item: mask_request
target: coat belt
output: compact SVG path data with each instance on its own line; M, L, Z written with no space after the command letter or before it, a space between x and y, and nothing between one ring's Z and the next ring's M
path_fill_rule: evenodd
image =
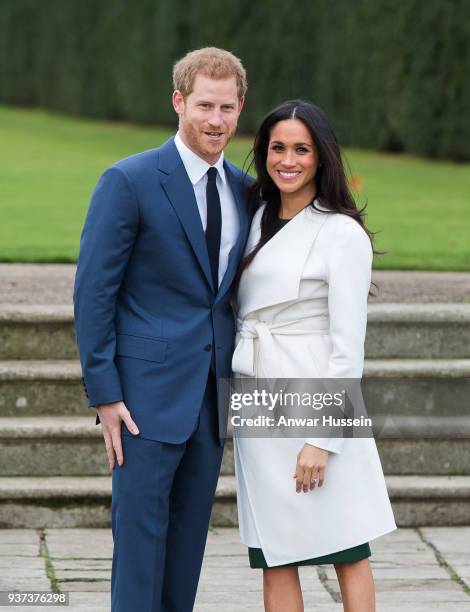
M328 328L319 327L324 322L325 314L312 317L273 324L271 324L254 318L238 319L237 324L239 339L232 358L232 371L245 376L255 376L255 359L254 340L258 338L258 358L264 366L262 369L267 371L272 378L275 371L279 377L280 366L276 356L277 348L273 336L278 335L309 335L316 334L323 335L328 333Z

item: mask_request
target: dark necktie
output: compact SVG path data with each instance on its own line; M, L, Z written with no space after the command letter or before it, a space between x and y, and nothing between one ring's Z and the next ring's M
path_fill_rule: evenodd
M216 167L211 167L207 172L206 200L207 204L207 222L205 235L215 293L218 287L218 279L219 257L221 234L221 210L219 194L216 183L217 171Z

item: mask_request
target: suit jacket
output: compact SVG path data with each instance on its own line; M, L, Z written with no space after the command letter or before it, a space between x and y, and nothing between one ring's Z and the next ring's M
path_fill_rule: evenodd
M218 377L229 377L235 330L230 300L234 276L244 249L249 227L246 199L247 176L230 162L224 162L224 168L237 205L240 225L238 240L230 254L227 270L218 290L214 290L204 234L193 189L172 137L159 148L143 152L120 161L104 172L94 190L82 234L74 290L75 327L85 389L91 406L124 400L143 437L165 442L180 443L189 437L195 426L204 393L213 350Z
M291 378L360 379L362 375L367 317L367 299L371 278L372 249L369 238L356 221L345 215L319 212L307 207L282 228L257 254L241 278L237 297L238 323L237 345L233 359L233 370L240 375L285 379ZM239 522L242 539L247 546L262 548L268 564L273 566L325 555L362 544L395 529L395 523L374 438L317 438L234 437L234 452L237 481ZM325 485L306 494L296 494L293 478L298 453L306 442L329 451ZM246 252L258 243L262 208L255 213Z

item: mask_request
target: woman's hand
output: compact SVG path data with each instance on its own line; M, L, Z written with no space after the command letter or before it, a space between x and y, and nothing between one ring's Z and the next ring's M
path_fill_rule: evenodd
M319 448L309 444L305 444L297 457L296 471L293 477L296 479L296 492L300 494L301 490L305 493L314 489L318 478L318 486L321 487L325 480L325 471L329 453L325 450Z

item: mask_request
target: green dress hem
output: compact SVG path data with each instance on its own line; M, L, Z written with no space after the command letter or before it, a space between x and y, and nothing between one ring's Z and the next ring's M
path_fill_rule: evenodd
M314 558L308 559L271 567L280 567L301 566L332 564L349 563L356 562L371 556L371 551L369 543L365 543L357 546L334 553ZM250 567L254 569L270 567L267 563L261 548L248 548L248 552Z

